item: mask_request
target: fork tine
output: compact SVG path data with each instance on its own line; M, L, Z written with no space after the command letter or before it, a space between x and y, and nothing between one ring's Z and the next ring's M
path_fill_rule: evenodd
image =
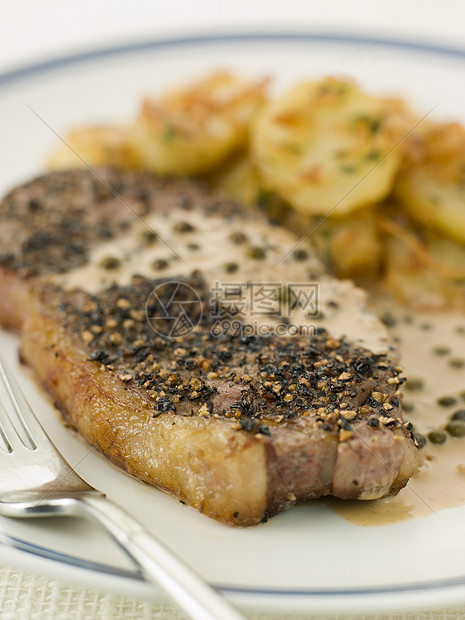
M37 448L37 438L41 436L44 432L12 373L10 371L2 358L0 356L0 379L3 389L0 391L7 396L8 402L2 402L2 427L3 433L13 448L16 442L15 437L16 435L19 439L24 446L33 450ZM6 429L10 426L9 433Z
M4 407L0 401L0 408L2 409L2 413L0 413L0 450L2 451L12 453L13 447L10 442L7 435L5 430L3 427L2 421L4 418Z
M0 455L3 461L2 468L5 463L4 456L9 467L15 469L16 479L13 475L14 488L8 490L33 489L36 482L30 480L30 466L38 466L43 474L48 471L46 481L48 485L52 484L51 491L57 490L68 493L73 492L86 492L92 489L75 471L62 456L46 433L28 402L12 372L0 355ZM4 490L7 483L6 477L0 477L0 490ZM42 498L47 498L51 488ZM5 450L1 449L4 442Z
M5 443L6 452L10 453L18 449L26 447L30 449L30 446L25 444L21 436L18 431L10 412L11 408L6 407L3 398L3 391L0 392L0 415L1 435Z

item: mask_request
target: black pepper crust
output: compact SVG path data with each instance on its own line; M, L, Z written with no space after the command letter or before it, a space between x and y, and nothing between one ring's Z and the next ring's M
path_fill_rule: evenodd
M183 416L215 417L229 420L240 430L269 437L276 426L297 429L312 419L320 429L332 434L341 430L350 431L354 423L364 420L374 429L382 426L410 433L401 420L401 396L397 389L403 380L389 358L331 337L325 329L317 328L310 339L272 336L241 336L241 329L232 334L211 335L217 317L211 313L207 286L198 272L188 278L179 278L199 295L203 305L199 308L199 323L193 331L177 339L165 338L156 334L146 317L146 303L155 287L165 283L164 294L169 297L175 284L167 285L173 280L153 279L135 275L130 286L112 286L94 296L79 290L70 291L49 287L45 291L47 303L55 308L65 329L73 332L86 352L87 357L112 373L130 389L140 390L152 403L154 417L167 412ZM188 295L190 288L181 289Z
M90 251L99 244L128 232L134 224L152 212L166 213L175 207L188 210L201 208L207 218L209 214L217 214L230 219L240 212L242 217L251 218L251 214L235 202L209 195L200 182L187 179L161 179L149 173L106 169L98 169L98 176L89 170L78 170L54 172L37 178L13 190L0 202L0 267L5 267L23 277L42 276L48 274L64 273L88 263Z

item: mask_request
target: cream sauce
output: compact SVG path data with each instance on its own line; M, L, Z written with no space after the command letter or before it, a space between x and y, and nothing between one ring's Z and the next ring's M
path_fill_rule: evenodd
M405 403L414 407L413 411L404 413L404 417L414 424L416 432L426 435L430 430L444 428L453 412L461 408L465 409L465 397L461 395L465 390L465 366L461 367L454 360L465 359L465 316L457 313L430 314L426 313L411 315L413 323L405 322L406 311L393 311L389 311L397 320L397 324L390 329L394 337L398 339L405 375L413 379L421 379L425 385L420 389L408 390L408 383L404 386ZM447 441L441 445L434 445L430 441L420 450L421 462L417 472L405 488L396 496L368 502L325 499L329 507L346 520L361 526L374 526L390 524L409 519L427 516L446 508L457 507L465 504L465 438L454 438L447 434ZM448 406L442 406L436 401L445 396L454 397L456 402ZM442 354L438 354L438 349L443 348Z
M141 235L146 226L141 222L136 222L132 231L126 235L99 245L93 252L88 263L63 275L54 276L54 281L69 289L76 287L94 293L116 282L120 285L128 285L135 273L150 278L177 278L185 276L198 269L213 289L221 291L219 297L227 294L225 284L232 283L244 285L242 317L244 323L253 326L257 324L274 326L282 321L282 316L276 317L258 312L259 304L251 301L251 296L244 286L248 282L258 286L276 283L280 286L295 286L299 288L309 283L317 283L317 305L321 311L318 320L307 316L307 308L297 308L285 315L295 326L324 327L336 338L343 337L376 353L388 352L391 340L384 326L366 307L366 293L348 280L342 281L326 275L323 267L308 246L309 257L304 261L297 261L292 254L296 244L296 236L281 227L270 227L266 220L259 219L255 221L236 219L230 222L219 216L205 217L201 211L172 210L167 218L155 213L147 218L148 225L162 237L153 245L143 245ZM117 258L121 265L115 270L107 271L101 267L101 261L107 257ZM251 246L263 248L267 256L260 260L251 259L246 253ZM188 233L173 232L173 224L187 220L195 230ZM246 232L247 242L237 245L230 238L233 231ZM166 267L159 271L154 270L153 264L156 259L164 260ZM237 269L229 274L225 266L233 262ZM199 245L198 249L192 249L192 243Z

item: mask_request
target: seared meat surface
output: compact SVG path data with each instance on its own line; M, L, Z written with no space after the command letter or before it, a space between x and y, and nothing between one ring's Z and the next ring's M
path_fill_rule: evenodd
M204 192L199 185L186 181L161 181L146 174L103 172L118 196L88 171L49 174L13 191L1 204L0 321L22 331L22 358L34 368L68 423L114 462L145 481L165 489L206 514L229 524L252 525L302 500L331 494L343 498L373 499L400 490L414 471L417 456L410 430L402 423L399 367L383 327L363 308L364 296L349 283L339 283L325 276L311 252L288 259L273 269L293 241L291 234L267 223L261 215ZM329 316L307 336L252 335L241 329L214 332L218 308L211 304L211 290L214 283L250 281L252 273L260 281L318 282L320 300ZM153 320L161 320L159 306L150 301L153 289L162 290L163 301L167 304L180 282L189 286L182 289L187 297L193 290L195 304L194 328L172 339L155 330ZM234 320L245 326L253 309L246 307ZM298 325L308 321L302 311L291 317ZM257 319L262 324L272 319L262 313ZM15 243L11 236L13 229L21 241ZM162 233L157 237L143 223ZM174 256L169 246L184 251ZM225 267L235 260L235 270Z

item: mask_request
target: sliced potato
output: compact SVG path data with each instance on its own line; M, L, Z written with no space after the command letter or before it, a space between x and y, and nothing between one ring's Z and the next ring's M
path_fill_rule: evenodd
M294 207L307 214L341 216L355 209L382 200L390 190L401 160L400 149L395 148L410 126L407 110L400 100L376 98L364 93L351 80L330 78L321 81L300 83L283 96L267 104L258 116L252 139L253 150L261 176L268 187L276 191Z
M350 278L361 284L366 284L377 279L380 273L382 256L382 248L376 212L372 209L363 209L344 218L338 219L327 219L313 231L309 239L317 247L323 260L330 270L339 278Z
M57 170L85 167L86 165L97 166L107 165L122 168L135 167L129 147L128 128L121 126L91 126L72 130L65 136L65 143L60 144L50 157L48 163L50 169Z
M465 130L460 124L451 123L432 126L420 136L420 143L416 159L403 170L396 183L395 192L413 217L424 224L435 229L460 242L465 243Z
M143 104L141 113L134 126L131 138L132 151L140 167L162 174L188 174L204 172L218 166L228 155L246 144L251 120L264 101L268 80L250 81L223 71L215 73L199 81L166 94L159 99L146 99Z
M261 192L261 181L248 150L244 150L236 154L223 163L219 168L215 170L205 178L208 184L214 189L223 191L232 198L246 204L256 204Z
M465 309L465 246L425 228L412 225L408 220L397 222L393 220L383 220L380 225L386 233L384 248L385 274L384 286L400 301L415 310L440 310L452 308Z

